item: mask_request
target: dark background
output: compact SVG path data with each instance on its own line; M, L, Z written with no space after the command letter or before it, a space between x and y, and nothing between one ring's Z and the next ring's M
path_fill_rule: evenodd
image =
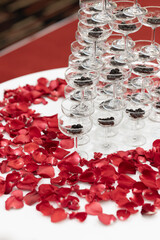
M36 32L43 29L48 26L64 18L69 16L77 11L79 7L79 0L0 0L0 50L26 37L31 35Z

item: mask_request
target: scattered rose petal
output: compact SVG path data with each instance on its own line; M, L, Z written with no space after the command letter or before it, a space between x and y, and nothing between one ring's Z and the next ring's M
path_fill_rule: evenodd
M54 210L53 205L52 207L48 201L43 201L41 202L38 204L37 203L36 209L41 212L44 216L51 216Z
M85 205L85 209L87 214L94 215L100 215L98 214L102 213L102 208L99 202L93 202L89 204L87 204Z
M25 144L24 149L24 151L30 153L34 151L39 148L38 144L37 144L33 142L34 143L30 142L32 143Z
M155 206L148 203L144 204L142 207L141 214L144 215L152 215L156 214L155 207Z
M119 220L124 221L128 219L130 215L130 212L127 210L125 209L121 209L117 211L117 216Z
M32 190L34 191L28 193L28 194L25 195L24 200L26 204L30 206L36 203L37 201L38 203L41 199L37 191L36 190Z
M65 149L70 149L74 147L74 139L62 139L60 142L60 147L64 148Z
M102 213L98 215L98 219L101 220L99 221L105 225L109 225L116 221L116 217L113 215L111 215Z
M80 212L76 213L74 212L70 214L69 218L72 219L76 218L77 219L81 222L84 222L85 221L87 217L87 213L85 212Z
M67 218L67 214L64 209L60 208L57 208L56 210L55 208L51 216L51 222L55 223L65 220Z
M54 172L54 168L51 166L39 166L37 170L37 174L42 177L45 178L50 178L54 177L55 173Z

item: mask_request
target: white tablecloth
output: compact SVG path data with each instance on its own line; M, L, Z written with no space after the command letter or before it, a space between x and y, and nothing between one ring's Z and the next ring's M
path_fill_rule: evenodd
M84 239L95 240L99 239L104 240L108 239L109 240L129 240L142 239L149 240L154 238L159 239L160 212L153 216L149 217L143 217L140 213L133 215L125 222L117 221L113 225L107 226L101 224L96 216L88 216L86 222L80 223L76 220L68 220L55 224L51 222L49 217L45 217L39 212L35 210L35 205L31 206L25 205L23 209L6 211L5 208L5 201L9 195L0 197L0 240L52 240L56 239L60 240L64 239L75 240L82 240ZM53 70L50 70L24 76L5 82L0 85L0 93L1 99L5 89L11 89L28 84L35 84L39 77L45 77L52 80L58 77L64 78L64 73L65 69L57 69ZM159 123L154 123L149 120L146 120L146 125L143 131L147 139L147 143L143 146L146 150L152 147L152 142L160 136L160 132ZM41 105L43 104L32 106L35 109L43 115L53 115L54 113L61 112L61 99L56 102L51 101L46 105ZM128 130L126 127L124 119L121 125L120 130L117 136L113 138L116 142L120 150L126 150L131 148L126 146L123 141ZM99 151L99 143L97 139L102 139L93 136L96 134L96 130L91 132L91 136L92 142L85 147L92 157L93 151ZM110 214L115 213L115 204L108 202L102 204L105 213Z

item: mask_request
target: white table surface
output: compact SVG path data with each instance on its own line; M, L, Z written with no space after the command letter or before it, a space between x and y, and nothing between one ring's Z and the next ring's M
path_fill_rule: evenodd
M99 239L104 240L108 239L109 240L129 240L142 239L146 240L155 239L159 239L160 212L153 216L149 217L145 217L138 213L131 216L126 222L116 221L113 225L107 226L101 224L96 216L88 216L85 222L80 223L76 220L66 220L55 224L51 222L49 217L45 217L35 209L35 205L31 206L24 205L23 209L6 211L5 208L5 201L10 195L0 197L0 240L55 240L61 240L65 239L74 240L95 240ZM64 74L65 68L40 72L23 76L0 84L0 93L1 99L5 89L12 89L28 84L34 85L39 77L45 77L52 80L58 77L64 78ZM152 143L155 139L160 138L160 124L151 122L150 120L146 120L146 125L143 131L147 139L147 143L143 147L147 149L151 148ZM36 105L32 107L45 116L52 115L60 111L61 99L56 102L51 101L46 105ZM126 150L131 148L125 145L123 141L128 130L123 121L119 133L114 139L118 144L119 150ZM94 137L96 132L92 130L91 135L92 142L84 147L88 152L92 153L99 150L97 136L96 138L96 142ZM115 204L108 202L102 204L104 213L111 214L115 214L116 211Z

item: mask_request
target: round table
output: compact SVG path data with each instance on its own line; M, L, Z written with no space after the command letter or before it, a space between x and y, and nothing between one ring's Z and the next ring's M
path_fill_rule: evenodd
M85 222L80 223L76 220L68 220L55 224L51 222L49 217L42 216L42 214L35 209L35 205L31 206L25 205L22 209L6 211L5 208L5 201L8 197L8 195L4 195L0 197L0 219L1 224L0 229L0 240L51 240L56 239L61 240L65 239L74 240L80 240L84 239L95 240L99 239L104 240L108 239L113 240L119 239L128 240L142 239L149 240L152 238L157 238L159 234L160 213L150 217L145 217L138 213L132 216L126 221L116 221L113 225L107 226L101 224L96 216L88 216ZM57 77L64 78L65 67L60 69L57 69L45 71L27 75L2 83L0 89L0 95L2 100L4 90L17 88L19 86L23 86L27 84L34 85L39 77L44 77L51 81L57 78ZM149 120L146 120L146 124L143 132L147 139L147 143L142 147L145 149L150 149L154 140L159 138L159 123L154 123ZM47 105L35 105L31 107L46 116L52 115L57 113L61 113L61 98L56 102L49 100ZM118 135L114 137L114 141L117 143L119 150L126 150L132 148L125 145L124 142L125 137L128 130L124 119L120 127ZM91 142L84 147L89 153L90 157L93 156L93 151L98 152L99 148L98 133L96 129L90 132L91 138ZM102 205L105 213L110 214L115 214L116 212L115 204L111 202L104 202Z

